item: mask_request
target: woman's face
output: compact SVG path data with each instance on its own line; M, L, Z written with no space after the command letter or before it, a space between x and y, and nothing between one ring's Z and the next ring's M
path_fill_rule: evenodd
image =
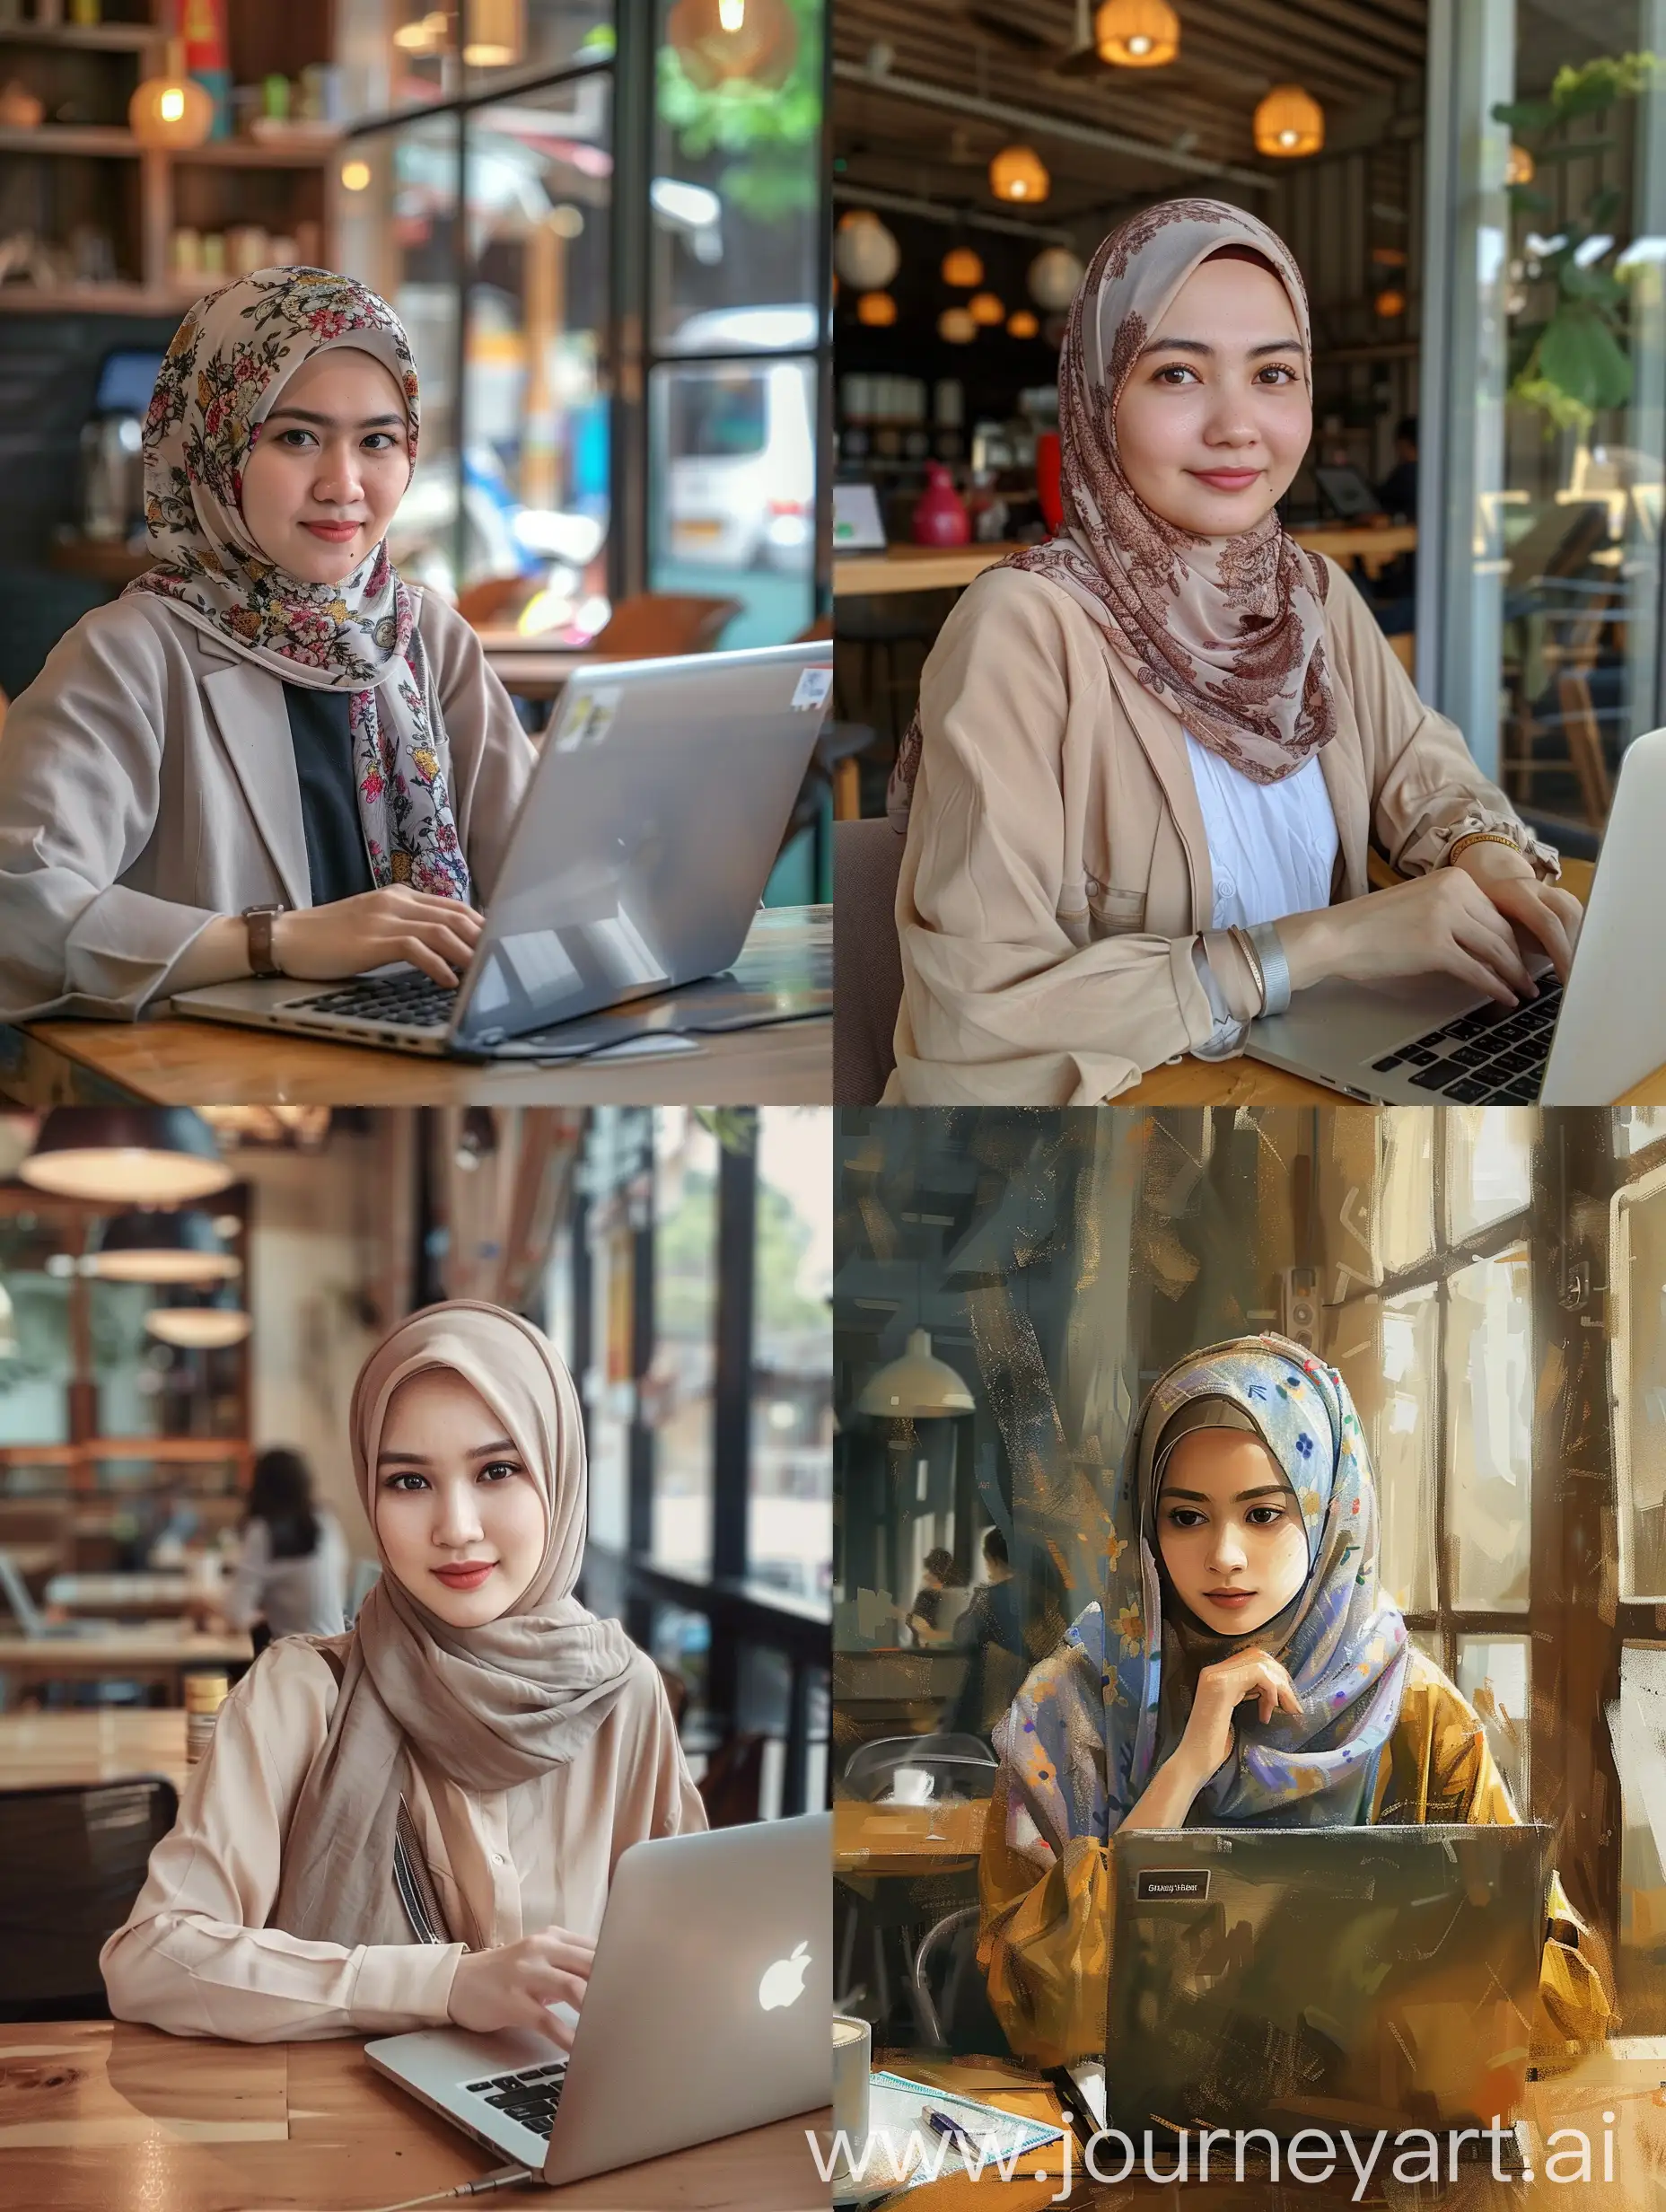
M1287 489L1311 442L1311 408L1296 319L1282 284L1265 268L1236 259L1206 261L1184 283L1130 371L1116 408L1118 454L1129 483L1150 509L1172 524L1206 537L1237 534L1258 524Z
M542 1558L548 1523L539 1488L498 1418L464 1379L452 1369L435 1368L413 1376L395 1392L382 1428L376 1474L375 1527L392 1575L425 1607L453 1628L482 1627L506 1612L530 1583Z
M412 474L404 397L390 371L371 355L354 347L338 347L311 356L285 382L243 466L241 506L245 522L257 545L268 558L303 581L331 584L348 577L385 534Z
M1168 1576L1181 1602L1206 1627L1225 1636L1242 1636L1264 1626L1296 1595L1306 1579L1309 1565L1306 1533L1297 1500L1263 1444L1240 1430L1196 1430L1182 1438L1167 1459L1156 1514L1157 1539Z

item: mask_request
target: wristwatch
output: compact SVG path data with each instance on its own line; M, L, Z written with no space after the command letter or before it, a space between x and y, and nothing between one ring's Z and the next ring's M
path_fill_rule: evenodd
M275 920L287 909L279 902L250 906L243 910L242 917L246 925L250 973L254 978L273 978L283 972L274 954L273 934Z

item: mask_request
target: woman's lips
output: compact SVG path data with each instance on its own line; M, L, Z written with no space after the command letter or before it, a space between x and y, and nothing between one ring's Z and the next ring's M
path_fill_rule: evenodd
M1233 491L1244 488L1255 481L1262 473L1258 468L1192 472L1197 480L1212 488L1223 491Z
M1234 1609L1248 1603L1257 1593L1253 1591L1234 1590L1228 1592L1212 1592L1205 1593L1209 1602L1218 1607Z
M496 1561L467 1563L430 1570L451 1588L469 1590L478 1587L495 1568Z
M332 542L344 542L356 535L363 526L360 522L329 522L307 520L302 525L316 535Z

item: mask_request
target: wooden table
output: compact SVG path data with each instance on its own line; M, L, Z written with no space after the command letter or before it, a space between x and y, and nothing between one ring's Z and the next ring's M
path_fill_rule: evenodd
M512 631L482 628L478 631L487 663L513 696L549 703L558 698L572 678L584 669L621 656L594 653L586 647L563 647Z
M101 1574L65 1574L53 1576L43 1592L45 1603L69 1612L127 1618L183 1615L192 1594L189 1578L183 1573L130 1571Z
M833 565L833 597L877 596L893 593L962 588L986 569L1026 549L1017 543L999 542L946 549L896 545L881 553L837 556Z
M1390 560L1416 549L1417 528L1412 523L1373 525L1361 523L1300 527L1291 532L1296 540L1309 549L1327 554L1346 569L1357 559L1368 576L1375 577Z
M1617 2038L1565 2075L1528 2085L1525 2109L1535 2181L1493 2181L1487 2163L1460 2166L1457 2184L1434 2190L1391 2181L1386 2201L1396 2208L1431 2203L1452 2212L1539 2212L1574 2203L1610 2212L1655 2212L1659 2175L1666 2160L1666 2038ZM913 2212L1035 2212L1063 2205L1071 2212L1102 2212L1132 2203L1219 2207L1222 2212L1290 2212L1297 2204L1332 2212L1360 2200L1357 2175L1345 2156L1330 2182L1275 2183L1249 2162L1243 2181L1232 2179L1232 2144L1214 2143L1209 2182L1197 2182L1194 2136L1189 2183L1153 2182L1142 2169L1140 2142L1127 2179L1113 2181L1128 2156L1120 2141L1108 2141L1097 2155L1108 2181L1099 2185L1083 2173L1079 2146L1056 2142L1022 2161L1010 2183L991 2174L978 2183L959 2171L890 2201ZM974 2097L1049 2126L1065 2125L1065 2116L1051 2088L1010 2063L992 2058L951 2059L933 2054L890 2051L875 2053L875 2064L934 2088ZM1546 2181L1547 2150L1556 2156L1574 2146L1549 2139L1566 2128L1581 2130L1591 2143L1591 2181L1581 2185L1565 2165L1556 2181ZM1383 2176L1396 2153L1393 2143L1385 2143L1363 2199L1369 2206L1384 2204ZM1605 2131L1613 2137L1613 2180L1605 2186L1601 2179ZM1160 2174L1172 2172L1175 2157L1159 2149L1152 2161ZM1251 2142L1250 2158L1267 2146Z
M75 1102L397 1104L495 1103L826 1103L831 1097L831 1015L702 1038L696 1048L636 1058L611 1057L545 1067L420 1056L218 1023L163 1018L132 1023L58 1019L0 1030L0 1097L31 1107ZM775 908L760 912L748 938L747 953L828 947L832 935L829 908Z
M120 1680L164 1684L176 1706L181 1700L181 1677L191 1669L250 1663L254 1654L247 1633L205 1634L165 1622L85 1637L27 1638L15 1635L0 1636L0 1710L16 1690L55 1681Z
M374 2072L355 2039L251 2046L195 2037L186 2041L124 2022L0 2025L0 2204L74 2212L255 2212L283 2206L311 2212L357 2212L456 2188L503 2163ZM534 2182L493 2191L490 2204L598 2212L827 2212L827 2185L819 2179L804 2131L828 2123L823 2111L548 2191Z
M946 1872L959 1862L975 1862L980 1852L988 1808L987 1800L951 1800L937 1805L914 1806L839 1800L834 1805L834 1864L837 1874L916 1874ZM0 1760L4 1759L4 1742L0 1738Z
M189 1771L185 1752L185 1714L182 1708L108 1707L100 1709L0 1714L0 1789L83 1786L128 1779L144 1775L162 1775L181 1793ZM4 2138L0 2136L0 2167L4 2162Z

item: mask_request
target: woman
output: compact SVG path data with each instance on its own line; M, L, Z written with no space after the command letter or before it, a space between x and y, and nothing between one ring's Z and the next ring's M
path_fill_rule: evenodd
M295 1451L279 1448L262 1453L255 1461L240 1556L223 1610L229 1627L241 1630L264 1620L267 1640L293 1635L338 1636L345 1625L348 1552L335 1514L314 1502L311 1471L305 1459Z
M1106 1599L1087 1608L1029 1679L994 1735L1001 1760L980 1860L982 1962L992 2003L1015 2050L1054 2065L1104 2048L1109 1914L1108 1852L1122 1827L1351 1825L1442 1821L1514 1824L1519 1818L1475 1712L1434 1663L1410 1644L1400 1611L1379 1586L1376 1500L1363 1435L1342 1378L1288 1340L1271 1335L1237 1339L1189 1356L1159 1379L1136 1418L1116 1491ZM1610 2010L1587 1929L1552 1876L1534 2041L1546 2051L1600 2036Z
M360 1372L349 1416L354 1463L383 1571L348 1636L275 1642L220 1708L209 1754L188 1784L175 1827L153 1853L145 1889L101 1957L112 2013L175 2032L257 2041L390 2032L452 2023L474 2030L536 2026L570 2048L571 2019L548 2008L581 2005L614 1864L632 1842L705 1826L657 1669L613 1621L595 1619L570 1594L583 1558L586 1477L581 1415L570 1376L544 1337L512 1312L460 1301L426 1309L393 1328Z
M418 436L417 377L404 329L386 303L347 276L304 268L264 269L197 302L180 328L160 373L144 428L146 514L157 564L69 631L10 710L0 759L0 1019L64 1011L130 1018L159 995L255 974L332 979L400 960L450 987L470 954L534 755L469 625L441 600L407 586L390 564L384 538L411 478Z
M1356 590L1336 564L1302 549L1275 511L1305 454L1312 425L1306 295L1293 257L1266 224L1221 202L1183 199L1150 207L1101 242L1073 305L1060 359L1062 532L982 575L963 593L925 667L918 713L893 778L892 813L908 826L896 908L905 977L890 1102L1093 1103L1183 1051L1219 1058L1241 1050L1249 1021L1325 977L1363 982L1441 971L1506 1005L1536 993L1517 936L1566 970L1580 908L1552 883L1558 865L1477 770L1455 727L1424 707ZM1411 881L1366 900L1368 850L1374 842Z
M943 1591L955 1580L951 1552L943 1547L935 1547L927 1551L922 1565L921 1584L904 1623L917 1649L951 1643L952 1629L940 1626L941 1602Z

